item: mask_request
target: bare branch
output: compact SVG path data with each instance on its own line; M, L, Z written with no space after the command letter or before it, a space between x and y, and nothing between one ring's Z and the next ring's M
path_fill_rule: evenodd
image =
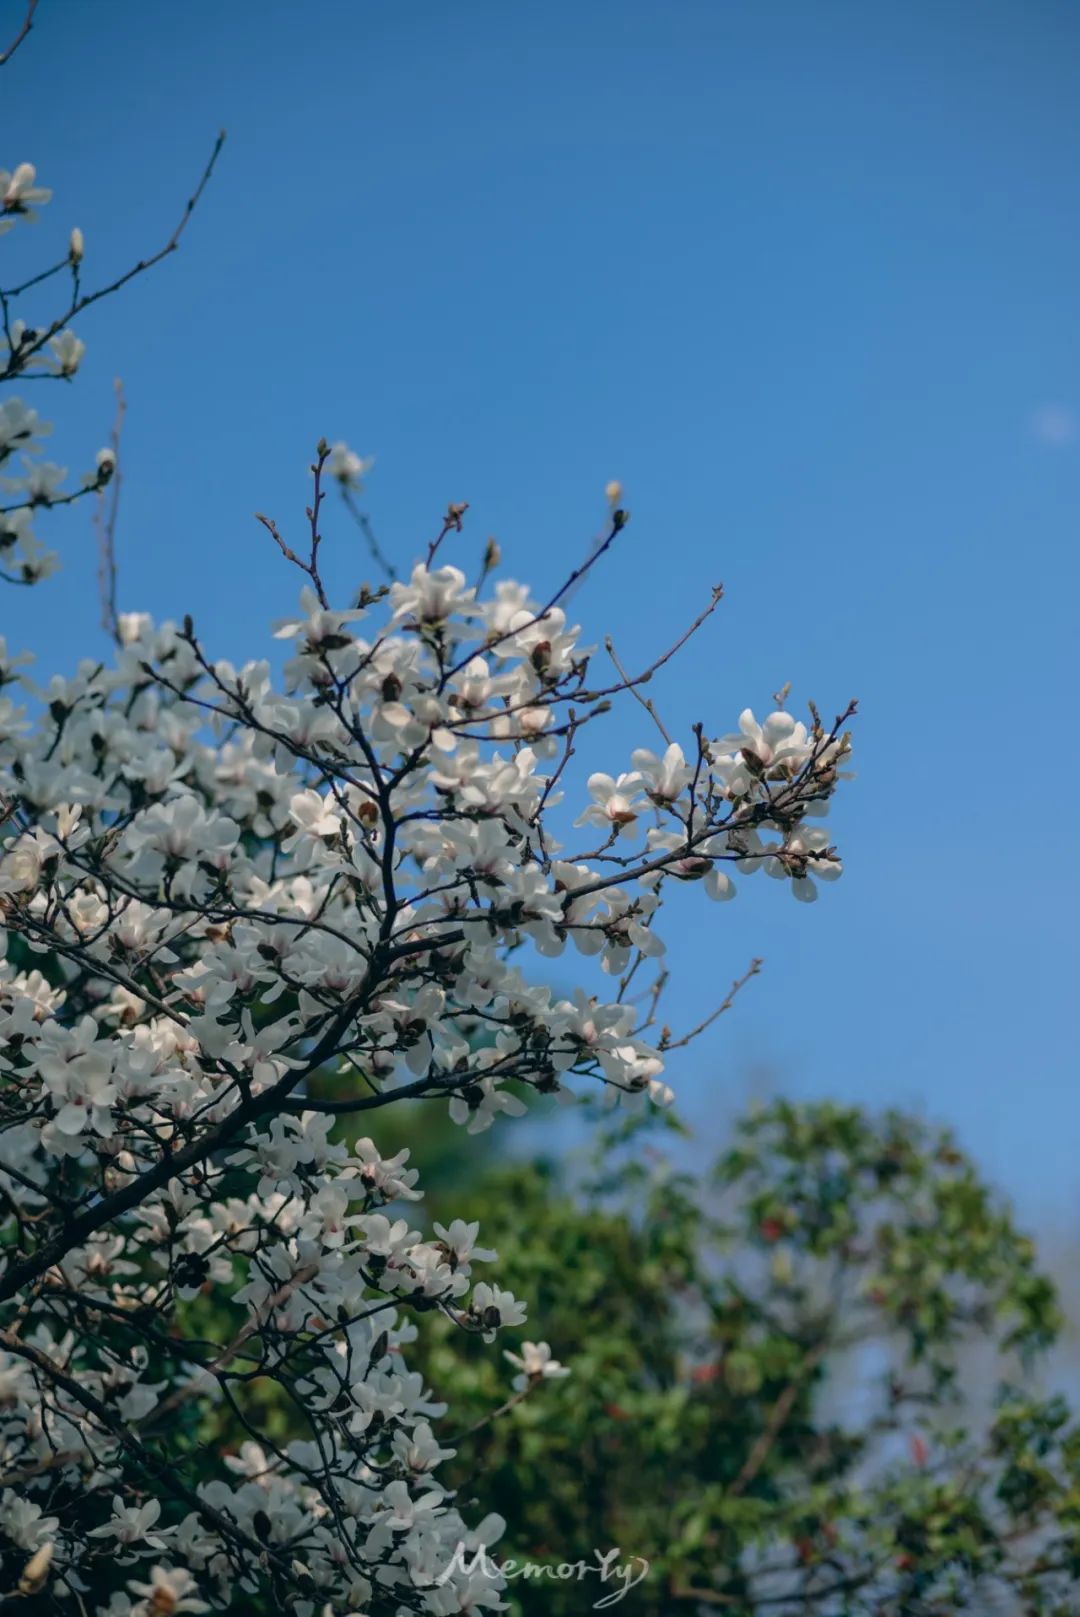
M672 1038L668 1029L664 1029L658 1047L665 1052L686 1046L701 1034L731 1008L737 995L746 984L760 972L764 961L760 958L754 958L744 974L733 982L727 995L721 1004L702 1021L679 1039Z
M29 0L20 31L6 49L0 53L0 67L5 66L11 59L32 30L34 17L39 0Z
M42 351L51 339L87 308L114 294L138 276L153 268L177 250L188 223L209 182L226 139L226 134L223 129L219 134L195 190L189 198L178 222L165 244L151 256L142 259L110 283L90 293L80 293L76 278L75 295L66 311L11 352L2 375L9 376L20 374L27 380L40 379L40 373L28 372L26 368L30 359ZM8 325L8 305L15 294L14 290L0 292L0 300L6 329Z
M379 544L369 516L360 510L350 489L343 484L341 488L341 499L363 535L372 558L378 568L392 581L396 579L397 573L393 563L386 557Z
M98 581L102 628L115 642L120 643L117 610L117 588L116 529L122 477L120 453L122 431L126 410L126 402L121 381L118 377L113 383L117 404L110 440L114 459L112 476L108 484L99 490L94 520L98 546Z

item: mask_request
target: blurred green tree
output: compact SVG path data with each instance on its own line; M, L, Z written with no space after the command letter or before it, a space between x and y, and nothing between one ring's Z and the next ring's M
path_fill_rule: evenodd
M649 1574L617 1602L626 1617L674 1612L900 1614L1075 1612L1080 1560L1080 1436L1063 1399L1039 1393L1033 1368L1061 1327L1053 1285L1037 1268L1034 1249L949 1135L893 1112L878 1119L842 1106L773 1104L747 1117L713 1170L703 1178L675 1170L640 1123L611 1134L580 1184L543 1161L504 1162L454 1188L453 1208L479 1220L509 1285L530 1302L529 1337L544 1337L572 1375L508 1396L508 1368L478 1341L462 1341L434 1317L421 1321L420 1367L450 1398L455 1426L438 1434L458 1452L442 1474L479 1508L507 1519L496 1557L571 1567L612 1549L649 1561ZM622 1591L615 1577L535 1575L515 1577L509 1590L515 1612L570 1617ZM985 1400L972 1395L963 1370L974 1345L992 1361L999 1386Z

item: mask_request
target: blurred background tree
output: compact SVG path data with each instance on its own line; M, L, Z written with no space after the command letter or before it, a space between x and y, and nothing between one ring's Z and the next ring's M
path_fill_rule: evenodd
M677 1171L658 1147L656 1119L610 1132L585 1172L571 1173L545 1158L498 1162L453 1189L453 1209L478 1219L509 1283L531 1305L523 1337L544 1338L571 1376L510 1397L510 1368L433 1317L421 1323L420 1366L455 1411L439 1438L458 1452L443 1473L479 1509L507 1519L497 1558L591 1565L610 1548L649 1560L649 1574L618 1603L627 1617L678 1611L918 1614L1075 1611L1070 1591L1080 1570L1080 1438L1063 1399L1040 1393L1036 1364L1061 1327L1053 1285L1038 1269L1034 1249L949 1135L900 1114L777 1102L742 1119L731 1146L705 1177ZM619 1587L585 1574L562 1582L519 1577L510 1586L517 1613L580 1613ZM440 1126L427 1133L422 1173L453 1167Z

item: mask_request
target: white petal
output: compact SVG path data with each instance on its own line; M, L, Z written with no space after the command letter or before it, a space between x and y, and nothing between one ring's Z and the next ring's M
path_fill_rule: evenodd
M73 1136L80 1134L87 1125L88 1119L87 1109L83 1106L70 1102L61 1108L55 1120L55 1125L58 1130L66 1135Z
M716 901L726 901L735 897L736 889L734 884L726 872L714 867L705 876L703 882L705 892L712 899Z

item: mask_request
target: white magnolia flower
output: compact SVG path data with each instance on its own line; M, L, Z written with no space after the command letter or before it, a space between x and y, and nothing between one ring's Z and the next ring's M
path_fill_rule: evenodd
M395 622L413 618L422 625L436 627L444 623L453 614L469 614L473 609L474 590L466 586L465 574L451 564L432 571L422 564L416 564L408 583L395 582L389 591Z
M550 1346L546 1342L534 1343L526 1341L521 1344L520 1355L504 1349L504 1358L521 1372L512 1382L515 1391L521 1391L527 1386L544 1380L561 1379L570 1374L570 1369L552 1357Z
M31 505L47 505L59 495L63 483L67 475L67 469L56 464L48 462L27 465L25 474L22 480L22 490L25 500Z
M829 836L824 830L803 825L790 834L777 852L766 857L764 863L765 873L780 879L791 878L793 896L804 902L814 902L818 896L816 882L837 880L842 873L842 864L831 850Z
M33 164L25 162L20 164L12 171L0 170L0 207L6 213L17 213L32 217L34 207L48 203L52 196L51 190L36 186L36 170Z
M493 1262L498 1256L494 1250L481 1247L476 1244L480 1227L478 1221L467 1222L456 1218L448 1227L435 1222L434 1231L448 1249L455 1269L463 1269L467 1274L472 1262Z
M47 423L41 421L36 410L28 407L19 398L10 398L0 403L0 461L16 447L27 449L35 448L40 437L52 430Z
M473 1134L485 1131L499 1114L522 1116L526 1110L525 1103L505 1088L498 1086L490 1079L484 1079L480 1084L470 1087L469 1091L461 1095L455 1095L448 1106L452 1121L465 1126L468 1133Z
M85 354L86 344L69 329L49 339L49 348L52 354L56 374L69 378L75 375Z
M435 1439L429 1421L417 1422L410 1434L399 1430L393 1438L393 1451L400 1462L413 1474L431 1473L443 1460L453 1457L457 1450L442 1448Z
M89 1537L106 1537L114 1539L118 1544L138 1546L145 1549L161 1550L165 1547L164 1539L151 1531L161 1515L161 1502L156 1499L150 1499L140 1506L126 1504L121 1496L116 1495L112 1503L112 1517L101 1526L90 1531Z
M526 1318L526 1308L508 1291L481 1281L473 1290L470 1311L474 1320L482 1326L485 1341L493 1341L496 1329L523 1324Z
M768 771L784 765L790 770L799 768L809 756L811 749L806 728L785 711L774 711L761 725L757 722L751 709L747 708L739 715L739 732L720 738L711 744L716 754L740 752L755 767Z
M671 743L661 759L647 749L636 749L631 756L636 773L641 777L646 793L655 804L666 805L673 803L678 799L692 778L693 771L686 761L681 747L676 743Z
M372 458L362 458L353 451L341 440L332 445L326 463L326 472L346 489L358 489L374 462Z
M132 1593L141 1597L132 1612L132 1617L179 1617L183 1613L202 1613L212 1610L211 1606L198 1596L198 1585L190 1572L183 1568L173 1568L156 1565L151 1570L149 1581L130 1580L128 1586Z
M610 831L616 835L629 835L643 806L639 796L642 785L641 777L638 773L622 774L616 779L607 774L599 772L589 776L587 785L594 802L575 820L575 825L590 824Z
M46 861L56 856L60 851L57 843L38 826L32 832L21 835L5 849L0 857L0 894L31 890L38 885Z
M58 1517L45 1516L37 1503L19 1496L11 1489L5 1489L0 1497L0 1529L23 1551L34 1551L45 1541L53 1538L59 1525Z

